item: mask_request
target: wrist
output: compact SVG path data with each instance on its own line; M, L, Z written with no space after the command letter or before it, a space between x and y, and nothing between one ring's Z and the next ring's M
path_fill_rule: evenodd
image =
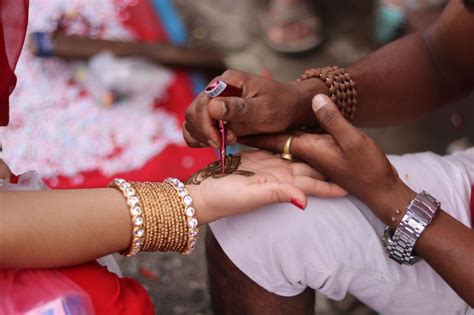
M196 212L195 216L198 221L199 226L207 224L211 222L216 219L212 219L208 211L208 210L204 204L203 195L200 190L200 187L197 185L187 185L185 186L193 200L193 208L194 206Z
M329 91L324 82L317 78L310 78L310 79L299 81L295 81L288 83L294 87L297 93L297 99L295 111L295 117L293 123L290 127L295 129L300 128L303 126L314 126L317 124L312 107L312 100L314 96L318 94L322 94L329 95Z
M374 202L371 208L377 216L382 221L393 230L397 228L399 224L406 212L408 206L412 200L416 197L417 193L400 180L390 191L390 192L379 197L377 201Z

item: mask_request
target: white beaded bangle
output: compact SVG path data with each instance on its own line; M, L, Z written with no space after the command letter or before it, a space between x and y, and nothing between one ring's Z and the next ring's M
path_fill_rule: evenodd
M115 188L121 191L125 197L130 208L131 221L132 225L132 241L128 249L120 253L128 257L133 256L140 252L142 248L144 241L145 230L144 225L145 220L141 209L139 197L137 196L135 191L128 182L123 179L115 178L109 185L109 187Z
M199 229L198 226L198 221L195 216L196 210L192 206L193 200L185 186L181 181L175 178L168 178L164 181L169 184L175 188L182 200L184 207L184 213L186 217L187 221L187 233L188 239L186 249L181 253L186 254L190 254L196 247Z

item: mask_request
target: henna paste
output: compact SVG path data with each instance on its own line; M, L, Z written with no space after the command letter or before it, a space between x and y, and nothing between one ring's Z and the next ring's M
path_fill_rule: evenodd
M241 157L238 155L228 155L223 162L225 166L222 171L221 161L216 161L210 164L206 167L198 171L191 176L185 183L189 185L199 185L203 181L210 177L218 179L232 174L235 175L239 175L249 177L256 174L250 171L238 170L238 168L241 164Z

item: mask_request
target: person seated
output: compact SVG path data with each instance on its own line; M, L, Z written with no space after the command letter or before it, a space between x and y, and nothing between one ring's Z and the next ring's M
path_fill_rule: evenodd
M351 195L341 198L310 198L305 213L288 212L285 205L268 206L254 212L220 220L212 224L207 243L210 288L214 311L218 314L310 314L314 312L315 290L337 301L350 293L381 314L439 314L472 313L474 305L474 232L470 208L471 188L474 183L474 148L449 156L440 156L429 152L386 157L374 141L356 127L373 127L397 124L416 119L449 103L467 96L474 89L474 0L451 0L435 24L425 32L412 34L385 46L346 69L336 68L310 69L295 82L282 83L238 71L227 71L217 79L242 89L242 96L210 99L203 95L198 96L190 106L183 129L188 145L197 147L204 143L219 145L219 135L215 126L217 120L228 121L227 140L279 152L282 156L305 161ZM321 129L327 133L321 134L309 132Z

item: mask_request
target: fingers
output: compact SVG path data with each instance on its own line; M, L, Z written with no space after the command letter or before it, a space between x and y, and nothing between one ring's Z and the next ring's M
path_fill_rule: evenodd
M220 139L219 132L217 129L216 121L211 118L208 112L207 105L207 96L202 94L194 101L195 103L187 110L185 118L186 124L185 126L186 134L184 134L186 141L196 146L197 142L205 144L215 148L218 148L220 144Z
M196 148L203 147L207 146L208 144L201 143L201 142L193 137L189 132L186 127L187 122L184 122L182 126L182 130L183 136L187 145L190 147Z
M290 153L295 157L307 162L314 160L310 157L319 156L321 159L328 155L327 145L328 135L306 134L302 134L300 135L294 135L292 141L290 148ZM280 134L276 135L259 135L242 137L238 138L238 142L245 145L275 152L276 153L282 153L284 146L290 135L286 134Z
M209 113L211 117L217 120L232 121L240 121L245 120L245 117L248 112L248 108L247 103L245 99L240 97L218 97L209 101L208 107Z
M238 138L237 137L235 133L229 128L227 128L227 132L226 136L227 142L228 145L232 145L236 143Z
M357 136L359 134L358 130L351 125L343 116L341 112L330 98L323 94L317 94L313 99L312 104L313 110L320 124L326 132L327 132L341 145L349 141L351 137Z
M305 163L297 163L293 162L295 163L290 163L290 167L292 168L294 177L295 176L304 176L309 177L315 179L324 180L327 178L324 175L309 165Z
M306 195L311 195L316 197L327 198L333 198L342 197L347 195L346 191L336 184L304 176L296 176L295 178L294 185L298 188L302 190Z
M307 204L307 199L305 193L294 185L283 183L268 182L266 183L254 184L251 188L252 193L253 197L257 200L258 206L262 206L271 204L291 202L296 206L301 209L305 208Z
M203 92L195 99L186 112L186 125L183 129L183 134L187 144L193 147L201 146L205 144L215 148L220 147L220 136L215 119L211 117L209 110L209 104L213 101ZM233 70L229 70L212 80L223 80L225 82L237 87L242 87L243 83L249 75L245 73ZM239 105L231 112L237 114L241 111L245 111L245 108ZM228 139L230 143L235 143L236 140L235 133L231 133ZM216 111L222 110L222 104L216 106L211 106ZM215 118L218 120L223 118ZM234 106L233 103L229 105Z
M278 153L282 152L284 144L290 135L279 134L277 135L258 135L242 137L239 138L239 143L249 146Z
M221 75L216 78L215 79L223 80L224 82L232 85L239 88L242 88L243 84L246 80L248 80L249 76L254 76L250 74L242 71L230 69L228 70L227 70Z

